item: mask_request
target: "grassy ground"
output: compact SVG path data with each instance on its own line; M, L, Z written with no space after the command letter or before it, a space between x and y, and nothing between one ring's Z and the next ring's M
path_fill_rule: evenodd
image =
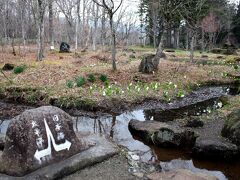
M239 73L228 62L232 63L237 56L228 56L222 55L221 60L217 54L203 53L208 57L204 57L198 52L196 52L196 63L192 63L188 62L188 52L181 50L177 50L171 53L167 53L167 60L161 60L159 67L159 71L149 75L144 75L138 72L138 67L140 63L142 55L149 53L154 53L154 49L149 47L143 48L144 47L132 46L129 51L118 50L117 63L118 70L112 73L111 66L111 53L99 51L97 52L82 52L65 54L61 54L57 52L46 52L44 62L35 62L35 55L34 51L28 52L26 56L13 56L9 51L1 52L0 67L7 63L11 63L17 66L24 66L24 72L17 74L14 71L4 72L5 76L0 73L0 95L4 98L25 103L34 104L53 104L59 106L68 107L97 106L101 103L105 105L109 102L125 102L130 103L141 101L147 98L159 99L169 101L173 98L180 98L191 92L192 88L201 85L211 83L227 83L233 81L226 75ZM205 62L213 62L211 63L203 63Z

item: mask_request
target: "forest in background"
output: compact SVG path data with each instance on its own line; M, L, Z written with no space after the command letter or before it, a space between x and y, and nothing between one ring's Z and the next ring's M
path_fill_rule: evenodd
M113 24L113 28L116 38L116 44L121 47L126 48L130 45L140 45L145 46L150 45L156 48L163 37L164 45L165 48L172 48L191 49L191 46L202 51L211 50L217 47L222 47L226 42L237 46L240 40L240 6L225 0L190 0L186 1L142 0L139 3L138 12L133 12L130 5L124 5L125 1L104 1L108 7L114 11ZM1 26L0 31L0 39L3 50L5 45L18 45L22 47L22 52L25 53L27 45L39 43L39 49L44 45L48 44L48 48L58 46L63 41L73 45L75 49L90 49L96 51L99 46L103 47L110 46L113 41L111 38L111 30L109 22L109 9L101 5L102 2L87 0L51 0L47 1L43 0L2 0L0 3Z

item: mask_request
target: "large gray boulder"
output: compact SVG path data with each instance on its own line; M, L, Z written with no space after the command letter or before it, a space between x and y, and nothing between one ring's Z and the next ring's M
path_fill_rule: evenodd
M231 114L228 115L226 119L225 124L222 130L222 136L227 138L233 142L235 144L239 146L240 146L240 109L236 109L238 110L234 110Z
M193 148L193 155L194 155L201 158L214 159L219 159L219 158L228 160L233 158L237 156L238 154L238 150L237 146L223 139L219 138L214 138L208 137L210 138L203 137L205 138L198 138L194 147Z
M68 158L88 148L86 144L80 141L77 137L73 129L72 117L60 109L56 107L47 106L25 111L20 115L14 118L10 124L6 134L6 140L1 163L0 169L1 173L2 173L14 176L23 176L35 170L51 164L56 163L60 161Z
M154 144L158 146L165 147L173 147L190 146L194 145L196 139L196 135L193 131L187 130L177 126L169 125L170 124L154 121L147 121L143 122L136 120L131 120L129 123L129 129L132 134L140 138L145 142Z

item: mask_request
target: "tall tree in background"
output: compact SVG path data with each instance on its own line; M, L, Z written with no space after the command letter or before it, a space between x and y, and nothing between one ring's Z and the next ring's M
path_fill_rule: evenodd
M216 37L218 30L219 32L220 27L220 23L216 16L211 12L210 13L210 14L203 18L202 22L201 23L201 27L204 35L206 33L208 34L209 44L209 51L211 51L216 42ZM204 38L203 41L202 43L204 43Z
M42 61L44 56L44 18L46 6L46 1L44 0L38 0L37 3L37 18L38 34L38 38L37 40L38 46L37 61Z
M49 14L49 33L50 45L50 49L53 50L54 50L54 30L53 17L54 19L53 15L54 17L53 12L53 0L48 0Z
M238 40L239 44L240 42L240 2L239 2L236 15L234 16L232 26L232 28L233 26L232 31Z
M181 1L177 1L171 0L173 1L165 0L152 0L148 3L153 3L156 9L156 5L157 7L157 8L161 14L162 24L162 29L163 35L165 33L168 26L170 24L176 19L177 15L177 10L180 6L182 3ZM155 69L157 69L160 59L161 56L163 52L163 40L164 40L161 36L160 40L156 53L156 54L152 61L155 67Z
M97 31L98 27L99 13L98 15L99 11L99 6L95 3L93 3L92 11L94 24L92 36L93 41L92 46L94 51L98 50L96 48L96 47L97 41L96 43L97 39Z
M111 32L112 55L112 65L113 71L115 71L117 70L116 63L116 30L114 26L114 15L118 10L121 7L123 0L120 0L120 1L119 5L115 8L115 4L116 5L113 1L113 0L108 1L104 0L100 3L98 0L93 0L97 5L103 7L106 11L109 17L110 26Z
M190 37L191 41L190 48L190 59L192 63L194 60L194 50L195 42L197 35L197 31L200 27L200 22L205 15L208 14L209 8L209 6L207 6L207 0L183 0L181 3L181 4L178 9L176 9L181 17L182 17L189 28L190 30Z

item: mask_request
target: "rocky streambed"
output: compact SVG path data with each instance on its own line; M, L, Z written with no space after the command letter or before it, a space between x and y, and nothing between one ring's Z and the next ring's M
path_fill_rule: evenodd
M180 169L187 169L193 172L199 172L215 176L221 179L238 179L240 176L240 163L238 159L239 151L237 145L228 139L222 137L221 132L225 122L223 118L218 116L215 110L223 107L227 100L227 95L235 95L237 92L227 86L218 86L216 87L205 87L195 91L190 95L170 103L150 102L146 102L142 105L139 105L135 110L116 115L82 112L82 116L75 116L74 121L74 130L84 135L93 134L106 137L125 149L129 160L129 171L138 176L143 177L142 174L156 170L159 166L164 171ZM4 134L10 121L6 116L2 116L3 122L0 127L0 132ZM0 109L5 104L0 104ZM15 108L21 112L21 108ZM234 138L236 133L231 134ZM216 113L213 116L212 112ZM72 113L73 116L77 114ZM9 108L11 105L7 105Z

